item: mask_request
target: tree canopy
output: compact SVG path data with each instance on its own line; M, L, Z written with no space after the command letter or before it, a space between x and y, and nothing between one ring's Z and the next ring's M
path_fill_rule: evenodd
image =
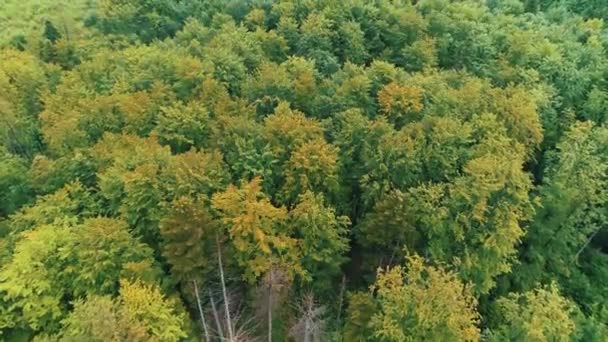
M605 341L608 337L608 37L608 7L601 0L355 0L351 1L239 0L6 0L0 3L0 340L15 341L307 341Z

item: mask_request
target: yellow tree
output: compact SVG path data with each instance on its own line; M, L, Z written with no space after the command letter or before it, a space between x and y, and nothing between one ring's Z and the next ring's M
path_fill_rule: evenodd
M290 236L291 232L289 227L285 224L287 217L287 210L283 207L275 207L261 190L261 178L254 178L251 182L245 183L239 188L232 185L226 191L215 194L212 198L212 207L219 212L221 219L228 231L230 240L236 251L236 258L239 265L245 269L244 277L248 282L253 283L261 275L267 272L274 264L289 265L292 272L301 272L301 267L297 261L299 257L298 241Z
M338 187L338 149L322 139L316 139L301 145L291 154L290 158L285 167L285 182L282 193L286 202L291 203L301 194L307 191L312 191L316 193L323 193L329 198L333 199Z
M378 100L382 114L386 116L390 122L397 126L401 126L405 123L418 120L419 119L419 115L423 108L422 99L423 101L423 92L419 87L413 86L405 86L392 82L382 88L378 94Z

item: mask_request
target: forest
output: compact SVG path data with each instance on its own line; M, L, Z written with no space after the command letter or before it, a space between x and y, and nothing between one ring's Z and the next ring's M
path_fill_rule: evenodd
M489 341L608 341L608 22L608 3L604 0L0 0L0 341L316 342Z

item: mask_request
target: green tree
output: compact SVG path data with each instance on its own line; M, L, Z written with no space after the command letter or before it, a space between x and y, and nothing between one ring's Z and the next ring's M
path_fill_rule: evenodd
M605 128L595 126L590 122L574 124L557 146L557 150L549 155L540 195L541 207L528 230L522 250L522 263L512 277L516 285L524 289L531 289L537 281L545 282L552 279L559 279L564 292L578 298L587 312L593 311L591 303L605 303L603 291L594 288L591 284L602 280L602 275L593 271L605 263L604 258L598 252L601 245L596 243L596 238L605 231L606 213L606 193L608 189L606 147L608 132Z
M322 195L316 195L310 191L306 192L299 196L297 204L289 213L289 225L293 227L296 236L301 242L302 266L307 272L312 280L315 287L320 289L331 288L332 282L340 272L340 267L346 260L345 254L348 250L347 228L350 223L347 216L337 216L334 209L326 205Z
M162 245L163 255L171 266L171 275L178 281L184 282L188 280L200 278L205 271L210 272L209 267L214 264L215 236L217 229L217 224L206 207L208 201L203 196L194 200L189 197L179 197L168 204L167 212L160 222L160 233L163 240Z
M329 198L335 198L338 190L338 181L337 176L339 167L338 162L337 149L320 138L303 144L294 150L285 166L285 182L283 189L287 203L292 203L298 195L303 193L309 190L318 193L323 193Z
M0 195L0 217L5 217L12 213L31 199L32 192L31 187L31 182L27 173L28 167L26 163L23 159L13 155L0 148L0 188L4 189Z
M0 142L8 152L31 158L35 153L40 152L43 148L40 137L40 124L36 117L42 109L41 100L42 94L48 84L40 61L29 53L12 50L2 49L0 53L0 57L3 61L0 71L0 115Z

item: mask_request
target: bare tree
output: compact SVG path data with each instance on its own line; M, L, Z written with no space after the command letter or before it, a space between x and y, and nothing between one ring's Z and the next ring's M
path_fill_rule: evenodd
M342 278L339 296L338 309L337 318L337 320L340 324L341 320L341 315L343 304L344 297L344 293L346 288L346 276L344 275L343 274Z
M268 341L272 342L273 318L273 314L276 309L284 300L290 287L292 279L289 276L288 272L283 268L278 265L272 265L262 279L257 291L257 302L256 306L258 316L267 319Z
M193 280L193 284L195 292L196 300L201 322L203 327L204 333L204 341L206 342L210 342L210 338L209 333L205 319L204 314L202 307L201 300L199 295L198 286L196 280Z
M258 341L254 334L256 327L255 322L251 316L246 316L241 308L237 306L235 306L233 314L233 321L234 325L231 330L234 332L235 341L240 342L249 342ZM236 300L231 301L236 303Z
M226 288L223 268L220 243L219 239L219 235L216 234L216 239L218 259L218 263L222 290L224 301L226 321L226 324L228 332L229 342L235 342L233 328L233 323L230 314L230 303L228 297Z
M326 310L324 306L319 306L315 301L313 293L307 293L297 305L298 319L294 325L290 328L290 336L294 338L296 341L309 342L318 342L322 340L322 337L325 333L326 322L323 316Z
M221 245L219 235L216 235L216 241L218 257L218 266L220 278L221 296L223 303L216 301L210 289L209 291L210 303L212 307L214 318L216 322L217 336L221 341L238 342L250 342L257 341L254 334L255 328L254 320L246 317L251 317L246 315L241 307L242 299L239 299L238 293L233 292L231 293L227 287L226 282L222 259ZM225 321L222 325L220 317L225 317Z

